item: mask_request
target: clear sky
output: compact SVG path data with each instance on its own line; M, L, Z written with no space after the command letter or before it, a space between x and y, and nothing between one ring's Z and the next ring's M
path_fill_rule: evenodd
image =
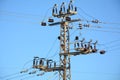
M38 56L41 58L47 58L52 59L56 61L59 61L59 40L56 39L59 35L59 26L49 27L50 26L43 27L39 24L42 20L47 21L48 18L51 17L51 9L55 3L57 3L59 7L63 1L64 2L66 3L66 6L69 2L69 0L0 0L0 80L54 80L58 80L58 73L53 72L49 73L46 73L42 76L37 76L35 75L42 72L40 71L39 71L35 74L31 75L27 74L35 69L30 69L32 65L32 60L34 56ZM94 54L86 55L71 56L71 66L72 80L120 80L120 44L120 0L74 0L74 6L75 4L78 8L78 15L71 17L74 18L79 18L85 21L81 22L84 24L88 23L92 25L90 28L84 28L81 30L74 30L76 29L71 30L71 41L73 41L75 36L79 36L80 39L85 38L87 42L91 39L92 39L94 43L98 39L98 43L97 47L100 51L102 49L106 50L106 54L105 55L101 55L98 53ZM86 19L90 21L94 19L97 19L103 23L98 24L94 24L90 22L86 22ZM23 69L29 69L29 72L21 74L19 72ZM78 23L76 23L71 26L75 27L78 27ZM57 18L56 21L60 21ZM100 26L100 28L97 27Z

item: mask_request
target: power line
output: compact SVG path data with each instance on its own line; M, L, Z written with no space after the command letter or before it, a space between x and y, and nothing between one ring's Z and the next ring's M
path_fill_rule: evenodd
M28 61L24 64L22 69L24 69L27 64L33 61L34 60L30 60ZM30 67L30 69L31 69L31 68Z
M103 44L112 44L118 42L120 42L120 40L118 39L116 40L110 41L106 43Z
M58 72L55 72L55 73L48 77L47 80L49 80L55 76L56 76Z
M16 75L20 74L20 72L16 72L16 73L11 74L3 76L3 77L0 78L3 79Z
M106 47L104 47L108 49L109 52L109 50L113 50L115 48L116 49L117 47L117 50L120 46L120 45L116 44L117 45L113 45Z
M110 72L112 73L108 72L86 72L76 71L72 71L77 74L79 73L82 74L87 74L91 75L89 74L94 75L120 75L120 73L114 73Z
M0 11L1 16L2 15L13 16L21 18L29 18L37 20L41 20L39 18L35 18L35 17L39 17L41 15L36 15L23 13L14 12L8 11Z
M91 30L97 31L106 32L107 32L120 34L120 32L118 31L114 31L104 30L92 29ZM90 30L90 29L89 29L89 30Z
M120 25L120 22L102 22L100 23L107 24L113 24Z
M11 74L1 77L1 79L4 79L9 80L21 77L22 77L26 74L20 75L23 73L27 73L31 68L27 69L26 69L15 73Z
M80 10L86 15L94 19L96 19L96 18L89 14L81 8L79 7L77 8ZM120 22L104 22L100 21L100 23L107 24L115 24L120 25ZM98 18L97 20L99 20Z
M21 80L25 80L31 78L33 78L37 75L31 75L33 76L29 76L19 79Z
M34 74L20 79L23 80L36 77L36 76L40 76L44 75L45 72L42 72L36 75L37 74Z
M31 21L21 20L12 19L12 20L7 19L4 19L0 20L2 22L12 22L25 24L35 24L33 25L38 24L40 24L40 22L36 22L35 20L35 22Z
M10 80L18 78L23 77L29 74L22 74L24 75L20 75L8 78L5 80Z
M102 26L102 28L105 28L115 30L120 30L120 27L113 27L109 26L111 27L106 26Z
M44 17L42 21L43 23L44 21L47 16L50 9L51 9L53 8L49 8L46 12Z
M58 76L57 74L53 80L57 80L56 79Z
M58 48L53 55L47 58L55 58L53 57L57 56L58 52Z
M45 58L48 58L49 55L56 43L57 39L58 38L56 38L48 52Z
M85 12L82 8L78 7L79 11L80 10L86 15L94 19L96 19L94 17Z

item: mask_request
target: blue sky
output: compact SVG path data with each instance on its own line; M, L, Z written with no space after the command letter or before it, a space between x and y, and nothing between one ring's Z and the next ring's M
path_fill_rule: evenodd
M46 73L42 76L37 77L36 74L30 75L27 73L21 74L19 73L23 68L26 69L30 68L32 65L32 60L34 56L38 56L42 58L44 57L47 58L52 59L56 61L59 61L59 40L56 39L59 35L59 26L49 27L50 26L43 27L39 24L42 20L47 21L48 18L51 17L51 7L56 3L60 6L62 2L66 2L66 6L69 2L69 0L42 0L44 1L36 0L0 0L0 75L0 80L30 80L34 79L39 80L58 80L58 73L56 76L55 73L56 72ZM98 24L88 23L92 25L92 27L88 28L84 28L81 30L74 30L76 29L71 30L71 41L73 41L75 36L79 36L81 38L79 39L85 38L88 42L91 38L94 41L98 40L98 44L97 47L100 51L102 49L106 50L106 54L104 55L100 55L99 53L87 55L71 56L71 66L72 80L120 80L120 49L120 35L120 1L118 0L74 0L74 6L75 4L78 8L78 15L71 17L74 18L79 18L85 20L90 20L97 19L104 23ZM78 22L72 25L77 28L78 24ZM85 24L88 22L84 21L81 23ZM35 70L31 68L29 72ZM97 28L97 26L101 26L101 28ZM37 73L41 73L39 70ZM55 20L59 21L58 19Z

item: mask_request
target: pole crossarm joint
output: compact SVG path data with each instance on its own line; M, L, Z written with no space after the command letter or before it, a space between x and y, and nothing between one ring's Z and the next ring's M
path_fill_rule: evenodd
M49 26L53 26L62 24L66 22L69 23L81 21L81 19L74 19L72 20L59 22L51 23L50 22Z

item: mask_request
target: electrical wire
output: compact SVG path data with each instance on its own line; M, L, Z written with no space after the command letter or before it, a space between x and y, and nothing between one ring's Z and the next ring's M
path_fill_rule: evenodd
M27 16L32 17L36 17L34 16L38 17L41 15L32 14L26 13L16 12L12 11L0 10L1 14L3 11L3 13L7 13L16 14Z
M119 31L117 31L117 30L119 30L120 28L116 28L116 31L113 31L113 29L115 29L115 28L111 28L112 29L112 31L108 30L99 29L99 30L95 28L101 28L101 26L90 26L91 28L84 28L88 30L89 29L89 30L100 31L102 32L120 33ZM71 35L73 35L77 30L74 31ZM108 29L110 29L109 27ZM79 30L79 29L78 29Z
M116 22L118 23L112 22L102 22L100 23L107 24L113 24L120 25L120 23Z
M24 75L20 75L8 78L5 80L10 80L18 78L23 77L29 74L22 74Z
M20 72L16 72L16 73L11 74L3 76L3 77L0 78L3 79L16 75L20 74Z
M43 18L42 23L44 21L47 16L50 9L51 9L53 8L49 8L46 12L44 17Z
M57 41L57 37L54 42L53 43L53 44L49 50L45 58L48 58L49 55L56 43Z
M120 73L115 73L103 72L85 72L73 71L74 75L76 72L76 74L80 73L81 74L88 74L101 75L118 75L116 76L120 75Z
M22 20L10 19L12 20L8 19L0 19L1 22L13 22L25 24L35 24L33 25L37 24L40 24L40 22L36 22L30 21Z
M72 23L71 22L72 29L71 30L75 28L76 30L75 30L71 33L70 34L71 37L77 30Z
M52 78L56 75L57 75L58 72L55 72L55 73L47 78L47 80L50 80Z
M117 47L112 47L112 48L108 50L108 52L111 51L116 51L120 49L120 46L115 46ZM119 52L120 52L120 51L119 50Z
M92 16L85 12L82 8L78 7L77 8L83 12L83 13L89 17L90 17L94 19L96 18Z
M37 75L31 75L33 76L29 76L19 79L21 80L25 80L31 78L33 78Z
M111 27L103 26L101 27L104 28L115 30L113 29L118 30L120 30L120 27L113 27L109 26Z
M36 77L37 75L36 74L34 75L30 76L32 75L19 79L22 80L23 80ZM43 72L39 73L42 74L43 74ZM41 76L42 76L42 75L41 74Z
M25 73L32 69L34 67L31 67L27 69L23 68L20 73Z
M22 69L24 69L27 64L33 61L34 60L30 60L28 61L24 64Z
M28 18L37 20L41 20L38 18L34 18L35 16L38 17L40 15L35 15L22 13L15 12L5 11L0 11L0 14L3 15L12 16L22 18Z
M92 16L83 10L83 9L79 7L77 8L83 12L83 13L89 17L94 18L92 19L96 19L96 18ZM104 22L100 21L99 23L106 24L113 24L120 25L120 21L119 23L117 22L118 23L112 22ZM84 19L87 21L85 18ZM91 22L93 21L88 21ZM97 20L99 20L98 18ZM80 14L79 13L79 15L80 15Z
M116 41L120 41L120 40L115 40L107 43L109 43L109 45L103 44L101 44L105 46L101 49L105 50L105 52L115 52L119 51L120 47L120 45L118 45L118 43L114 45L110 45L116 42L114 42L114 41L118 42ZM113 54L111 55L115 55L117 54ZM118 55L120 55L119 53Z
M115 33L120 34L120 32L118 31L114 31L104 30L92 29L88 29L91 30L97 31L106 32Z
M118 39L116 40L110 41L106 43L102 43L105 44L112 44L118 42L120 42L120 40Z
M100 27L102 26L89 26L92 28L84 28L88 30L88 29L91 30L104 32L117 33L118 33L119 35L120 31L117 31L120 30L120 28L114 28L109 27L109 28L103 30L103 28ZM101 28L102 29L97 30L99 29L95 29L97 28ZM117 29L115 30L113 29ZM110 29L112 30L109 30Z
M17 76L7 78L6 80L10 80L23 77L25 76L37 73L37 70L35 70L28 73L22 74L21 74ZM24 77L26 78L28 77Z
M57 74L53 80L57 80L56 79L58 76Z
M53 59L58 53L58 48L53 55L47 58L52 58Z
M81 19L81 21L85 21L88 22L86 23L91 22L85 18L85 17L78 13L78 16L82 17L84 19Z
M20 77L23 77L24 75L25 74L21 75L21 71L20 71L12 74L11 74L1 77L2 79L9 80ZM28 70L27 68L27 71L31 69L30 67ZM22 73L27 73L25 72L24 72Z
M109 51L109 50L113 50L115 47L115 49L120 47L120 45L116 44L118 45L113 45L103 48L106 49Z
M77 29L73 31L70 35L71 36L77 31L79 30Z
M110 42L99 44L103 46L104 46L103 49L110 48L114 47L113 46L112 44L113 44L117 43L117 45L114 45L115 47L118 46L118 41L119 43L120 41L118 38L117 40L109 41ZM108 46L108 44L109 44L109 45ZM110 45L111 45L111 46L110 47Z
M24 19L30 18L36 20L40 20L40 18L34 18L34 16L38 16L37 17L40 15L33 15L21 13L14 12L4 11L0 11L1 13L0 14L3 15L12 16L22 18L26 18ZM28 21L22 20L23 21L18 21L18 20L17 18L17 22L24 23L35 24L39 24L39 22ZM2 21L13 21L13 19L8 20L10 19L0 19ZM16 21L15 19L14 21Z

